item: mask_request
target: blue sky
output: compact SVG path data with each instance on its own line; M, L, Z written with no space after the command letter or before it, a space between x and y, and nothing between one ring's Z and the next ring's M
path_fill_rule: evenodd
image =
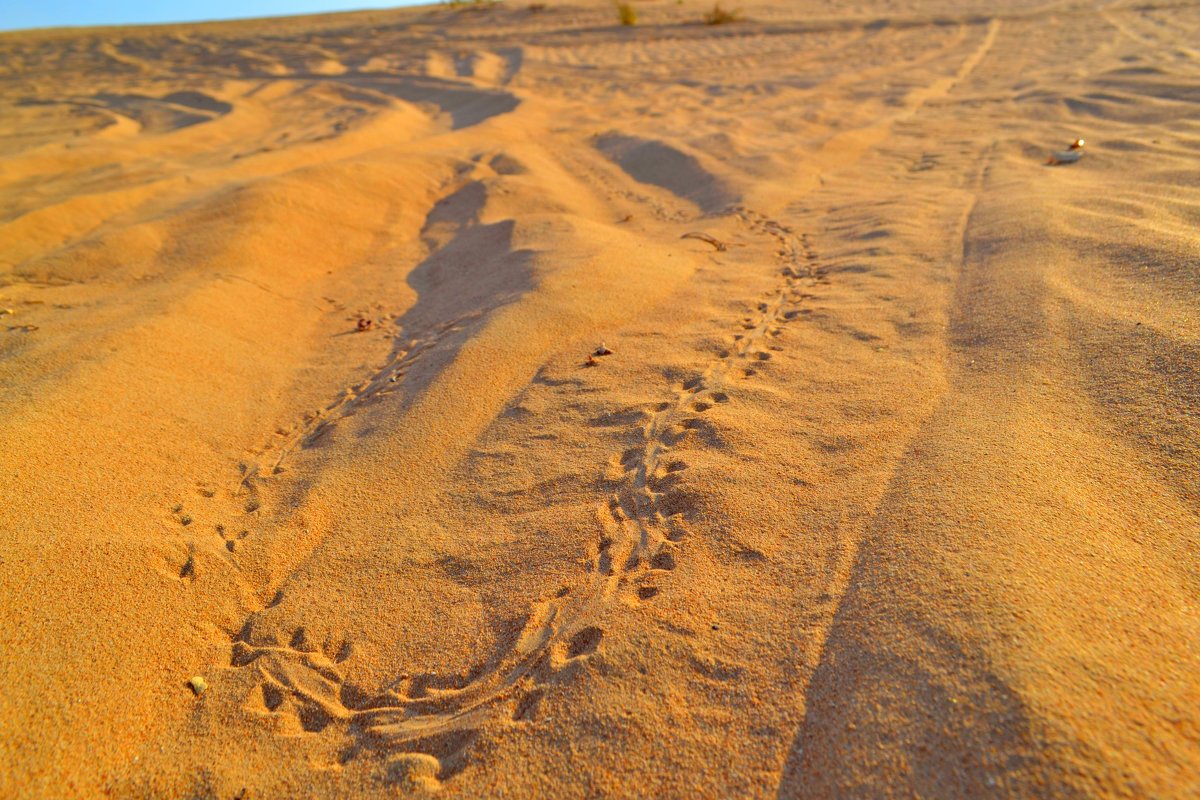
M189 21L300 14L329 11L380 8L431 3L435 0L0 0L0 30L45 27Z

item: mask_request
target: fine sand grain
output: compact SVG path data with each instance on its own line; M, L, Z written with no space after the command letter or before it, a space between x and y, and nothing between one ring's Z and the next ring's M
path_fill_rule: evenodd
M912 0L746 0L734 24L702 25L711 2L643 0L631 28L608 2L509 3L488 8L431 8L201 25L0 34L0 797L325 798L356 797L1198 797L1200 784L1200 9L1195 3ZM1088 141L1077 163L1046 165L1079 136Z

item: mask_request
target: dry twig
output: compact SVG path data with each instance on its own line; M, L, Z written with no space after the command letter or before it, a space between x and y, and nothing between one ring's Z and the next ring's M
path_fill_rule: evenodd
M725 243L705 233L699 232L690 232L683 235L681 238L687 239L689 238L701 240L713 246L718 251L722 252L727 251L728 247Z

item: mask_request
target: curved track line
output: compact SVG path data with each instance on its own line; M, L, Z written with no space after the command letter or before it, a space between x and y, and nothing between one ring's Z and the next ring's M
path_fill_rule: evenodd
M755 314L742 320L734 345L720 355L700 376L676 386L672 398L645 411L640 443L618 457L623 470L619 485L597 509L601 530L587 568L591 576L582 589L533 606L515 646L492 660L487 670L462 687L441 689L399 680L381 695L361 705L347 701L342 676L334 660L305 646L301 634L290 647L255 646L240 635L232 644L231 667L256 669L264 694L287 696L296 712L304 729L316 732L336 723L367 746L400 753L420 753L432 738L467 734L511 707L514 718L520 718L547 679L569 663L590 656L604 634L598 624L623 590L645 600L657 594L654 579L675 568L677 554L690 533L683 513L668 508L664 478L671 473L668 455L690 432L704 426L700 415L715 405L729 401L732 378L754 375L754 366L772 358L766 343L781 332L782 325L798 316L798 306L811 296L804 289L823 280L807 238L772 220L740 206L729 209L753 229L779 241L780 281L759 301Z

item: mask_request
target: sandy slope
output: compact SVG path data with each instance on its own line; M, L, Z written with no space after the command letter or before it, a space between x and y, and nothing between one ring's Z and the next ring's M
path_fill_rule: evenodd
M556 796L563 797L1196 796L1200 786L1200 9L1187 3L948 3L746 3L746 22L700 26L701 2L643 2L637 29L616 28L610 5L433 9L179 27L0 35L0 370L0 797ZM1089 140L1081 163L1049 169L1043 158L1079 135ZM601 341L615 352L585 364Z

